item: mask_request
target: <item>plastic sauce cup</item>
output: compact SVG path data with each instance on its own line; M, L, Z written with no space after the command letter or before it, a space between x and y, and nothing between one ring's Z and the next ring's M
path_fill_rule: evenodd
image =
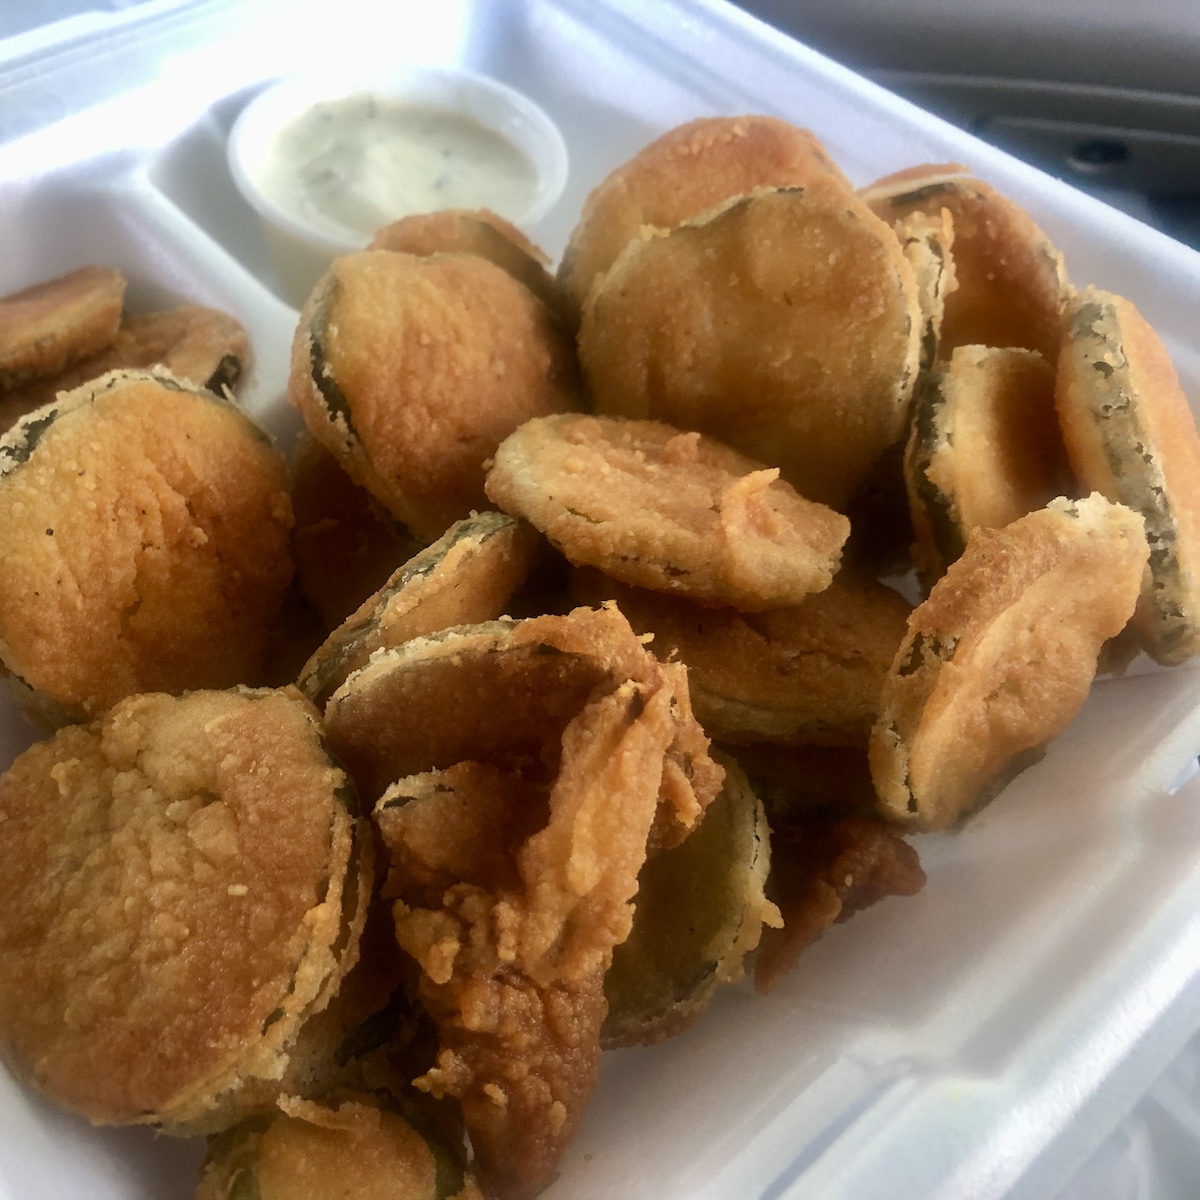
M283 131L320 103L372 96L393 104L399 102L423 110L435 110L468 119L508 141L532 166L536 183L528 208L520 213L502 212L503 216L527 230L548 213L563 193L568 171L568 151L559 129L546 113L525 95L491 78L458 69L404 68L350 80L325 77L289 77L260 92L240 114L230 134L227 150L229 168L238 190L259 216L284 299L298 307L303 304L315 283L337 256L364 248L370 235L341 234L310 223L283 206L264 183Z

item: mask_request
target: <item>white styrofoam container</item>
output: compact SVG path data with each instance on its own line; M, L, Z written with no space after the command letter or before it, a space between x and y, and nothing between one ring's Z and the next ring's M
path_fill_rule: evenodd
M659 1047L606 1055L600 1085L551 1200L885 1200L1025 1200L1054 1195L1200 1025L1200 780L1171 787L1200 749L1200 671L1186 667L1100 682L1072 729L963 831L918 839L929 882L918 898L889 900L829 932L772 996L726 988L698 1028ZM132 8L111 0L108 8L0 42L0 295L94 260L125 270L134 308L190 300L227 308L248 326L258 361L243 396L251 409L285 440L295 427L282 399L295 312L276 298L261 232L224 168L224 136L252 92L283 72L354 60L466 65L524 90L561 124L573 169L563 201L533 232L551 254L559 253L586 193L606 172L667 126L699 115L753 111L778 114L815 130L856 184L919 161L961 160L1028 207L1065 253L1072 278L1128 294L1165 337L1193 402L1200 398L1200 255L921 112L717 0L440 0L439 4L297 0L147 0ZM0 1200L185 1200L203 1147L137 1130L93 1130L0 1076ZM12 705L0 700L0 766L35 738Z

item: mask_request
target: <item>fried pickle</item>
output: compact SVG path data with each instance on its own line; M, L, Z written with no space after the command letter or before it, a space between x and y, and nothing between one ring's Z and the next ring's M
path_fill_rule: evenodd
M943 209L934 214L917 210L896 222L895 230L905 256L911 267L916 287L917 302L922 322L919 364L921 372L928 371L938 358L947 297L958 288L953 256L954 226L949 212Z
M334 457L306 432L300 438L291 474L290 490L295 519L292 540L297 590L312 606L327 633L335 629L384 584L393 572L422 549L424 544L396 521L366 490L353 482Z
M329 740L368 794L380 795L375 817L391 858L386 893L396 896L397 940L422 968L418 995L440 1030L438 1061L417 1083L433 1095L459 1101L486 1188L502 1197L531 1197L549 1181L594 1085L605 1009L603 979L613 948L629 934L638 873L658 827L677 832L657 843L679 842L720 790L723 772L707 755L707 741L689 712L684 668L654 660L615 608L462 628L379 652L335 693L326 709Z
M125 277L115 269L89 265L54 280L34 286L0 300L0 394L39 377L51 375L110 344L117 335L126 285Z
M395 518L421 538L432 542L453 522L486 505L483 493L484 463L504 437L529 418L576 408L578 401L577 369L572 349L540 301L499 267L472 254L441 254L427 258L376 249L339 258L317 284L302 313L293 348L288 396L312 432L355 481L374 495Z
M233 317L217 310L195 306L184 307L124 318L111 344L58 372L0 394L0 433L7 429L22 416L53 401L58 393L75 388L112 370L163 367L179 379L219 394L236 386L250 364L250 346L244 329Z
M1134 623L1145 651L1161 663L1173 666L1200 652L1200 435L1166 348L1130 301L1091 287L1078 295L1067 308L1067 334L1059 364L1056 403L1071 463L1083 485L1137 511L1144 519L1150 548L1150 568Z
M501 616L513 595L533 570L542 542L531 526L502 514L487 511L454 524L442 538L404 564L325 641L300 672L299 686L320 708L353 671L365 665L373 652L456 625L480 623Z
M953 222L956 290L947 297L942 335L943 354L963 345L1027 348L1039 352L1049 362L1056 361L1060 340L1060 310L1070 290L1061 254L1024 209L955 163L910 168L879 180L858 193L882 219L894 225L918 211L934 217L947 210Z
M731 605L750 611L786 606L828 586L850 528L846 520L832 510L801 498L771 470L700 434L684 433L658 422L564 415L530 421L501 444L486 482L487 495L504 510L529 520L573 563L594 566L629 584L680 594L708 605Z
M234 405L164 374L115 372L81 388L18 423L0 442L0 657L28 705L50 724L98 713L128 694L256 682L292 571L288 543L292 517L283 462L262 432Z
M631 679L649 684L664 676L670 691L674 734L663 770L663 810L653 835L656 843L679 841L720 788L722 773L707 755L708 741L691 711L685 670L677 664L661 664L644 648L623 616L612 607L518 621L504 620L453 629L377 653L366 666L350 676L329 701L324 715L331 748L347 765L366 800L373 804L394 780L470 760L486 761L523 773L539 765L553 772L561 733L589 696Z
M667 232L647 230L627 247L587 298L579 334L580 361L598 413L659 420L710 435L771 467L807 498L841 508L885 450L902 437L918 367L923 325L913 273L894 233L853 195L810 188L756 192Z
M376 1095L347 1092L320 1104L297 1097L283 1097L273 1116L246 1124L210 1141L195 1200L352 1200L483 1200L477 1185L455 1156L425 1129L420 1131L400 1113L382 1105Z
M852 815L773 824L771 886L784 921L781 928L766 928L755 967L755 987L761 994L770 991L796 964L802 952L831 927L890 895L911 896L920 891L926 880L915 850L900 837L895 828L876 816Z
M865 576L843 571L824 591L806 597L798 606L749 615L732 609L704 609L683 598L622 586L595 574L579 572L573 584L581 600L613 599L638 633L655 635L651 646L662 659L677 657L688 667L690 696L697 717L711 738L733 744L765 742L865 746L878 711L880 688L905 632L910 605L892 589Z
M764 927L781 923L778 911L763 893L770 865L770 832L762 806L736 762L727 756L717 757L726 772L722 793L708 806L700 824L681 845L651 855L639 874L635 913L629 937L617 946L603 984L609 1008L602 1031L603 1048L654 1044L690 1028L702 1016L717 986L742 978L745 957L757 947Z
M1055 372L1038 353L1020 348L957 347L948 360L930 374L917 399L905 459L905 474L916 542L912 553L925 588L929 587L962 552L972 528L998 529L1073 488L1054 404Z
M238 1119L238 1089L247 1082L279 1076L301 1022L326 1004L356 956L372 872L370 831L356 819L346 777L323 750L315 711L296 692L193 692L182 699L156 694L129 697L91 726L71 726L22 754L0 781L0 847L8 865L0 882L0 1034L7 1060L42 1091L96 1123L151 1123L189 1132Z
M404 217L378 231L367 249L397 251L421 257L447 252L471 253L491 261L525 286L545 304L552 314L562 310L562 299L555 281L548 271L549 258L517 228L490 210L482 209L477 211L447 210Z
M701 118L669 130L607 176L589 195L560 263L558 278L576 322L595 278L609 269L624 247L646 226L669 230L726 201L761 187L821 186L832 192L850 193L851 186L813 133L770 116Z
M944 829L974 810L1066 728L1086 700L1103 643L1120 632L1133 614L1148 553L1141 516L1094 493L1078 503L1060 499L996 531L975 530L964 552L910 616L909 629L883 685L879 718L871 734L870 761L883 815L919 830Z

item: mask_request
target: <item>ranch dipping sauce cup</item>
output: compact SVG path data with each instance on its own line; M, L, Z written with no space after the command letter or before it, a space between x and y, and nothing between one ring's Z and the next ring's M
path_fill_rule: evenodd
M527 230L554 207L567 179L568 157L562 134L544 111L519 92L488 77L456 69L402 68L353 80L293 76L266 88L245 107L231 131L227 151L230 172L241 194L259 216L284 299L298 308L335 257L364 248L379 228L403 216L451 208L488 209Z

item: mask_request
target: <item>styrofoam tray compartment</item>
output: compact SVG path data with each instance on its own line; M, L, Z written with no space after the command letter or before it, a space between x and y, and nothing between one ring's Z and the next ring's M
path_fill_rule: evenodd
M917 839L929 884L916 899L890 899L826 934L772 996L726 988L698 1028L657 1048L606 1055L599 1087L551 1200L711 1198L782 1200L974 1200L1052 1195L1200 1023L1200 782L1171 785L1200 749L1200 671L1186 667L1099 682L1083 714L1050 751L961 832ZM0 54L0 106L11 140L0 148L0 294L95 260L124 270L135 309L189 300L225 307L248 326L257 360L243 397L285 442L296 426L282 399L295 312L277 299L260 231L224 170L224 137L239 108L269 78L337 56L394 46L397 61L468 65L524 90L561 124L573 161L566 197L534 233L551 254L559 253L589 187L663 128L698 115L754 111L778 114L815 130L856 184L918 161L961 160L1027 206L1065 253L1072 278L1130 295L1167 340L1192 401L1200 397L1200 256L907 105L717 1L640 5L634 0L453 0L418 7L342 0L333 26L323 4L200 0L191 5L147 4L149 15L95 40L86 68L74 42L32 58ZM0 1076L0 1200L181 1200L192 1195L200 1143L163 1140L144 1130L93 1130ZM0 759L5 763L36 736L10 703L0 699ZM63 117L50 98L67 94L86 108Z

